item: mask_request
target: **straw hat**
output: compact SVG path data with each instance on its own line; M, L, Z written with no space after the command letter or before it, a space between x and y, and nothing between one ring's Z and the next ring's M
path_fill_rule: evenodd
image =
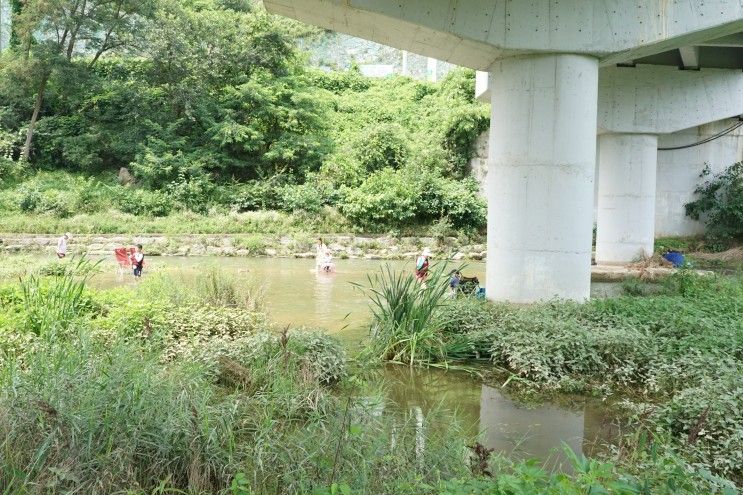
M422 256L427 257L433 256L429 248L427 247L425 248L424 248L422 252Z

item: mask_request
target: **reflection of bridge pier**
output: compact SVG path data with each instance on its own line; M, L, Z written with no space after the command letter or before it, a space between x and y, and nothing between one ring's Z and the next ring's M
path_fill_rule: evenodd
M564 444L578 454L583 453L589 454L595 446L610 441L616 432L602 408L589 404L582 409L571 410L552 404L542 404L535 408L529 408L519 404L501 394L497 389L483 385L481 393L480 412L480 428L483 444L513 458L523 459L536 458L544 460L549 469L569 468L563 448Z
M575 452L590 455L594 449L615 438L618 432L606 410L600 403L588 402L585 406L572 409L546 402L534 408L524 406L502 394L497 388L478 384L476 380L464 379L460 373L393 367L389 367L385 374L387 404L381 406L380 413L384 410L412 418L415 422L418 442L422 440L420 433L423 426L423 417L439 407L449 410L456 410L463 427L474 437L479 431L482 444L512 458L522 459L535 458L545 461L546 466L551 469L570 469L563 448L565 444ZM416 443L418 449L422 444Z

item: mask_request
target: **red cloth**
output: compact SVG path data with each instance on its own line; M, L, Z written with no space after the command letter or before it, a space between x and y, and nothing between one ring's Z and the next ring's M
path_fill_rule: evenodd
M114 252L116 259L120 266L124 267L128 267L132 265L132 258L135 252L135 248L128 248L124 247L114 249Z

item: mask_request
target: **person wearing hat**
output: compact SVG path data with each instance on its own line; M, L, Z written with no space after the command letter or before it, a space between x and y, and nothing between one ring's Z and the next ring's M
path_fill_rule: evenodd
M58 240L56 253L59 259L66 257L67 247L67 241L73 236L69 232L61 236Z
M415 275L418 282L424 283L428 275L428 271L430 263L431 251L426 247L418 257L416 261L416 270Z

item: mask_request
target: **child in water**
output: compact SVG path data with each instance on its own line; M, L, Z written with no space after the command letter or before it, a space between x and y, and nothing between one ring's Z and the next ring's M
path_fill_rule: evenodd
M135 253L132 256L133 274L135 278L141 278L142 273L144 258L143 248L141 244L137 244Z

